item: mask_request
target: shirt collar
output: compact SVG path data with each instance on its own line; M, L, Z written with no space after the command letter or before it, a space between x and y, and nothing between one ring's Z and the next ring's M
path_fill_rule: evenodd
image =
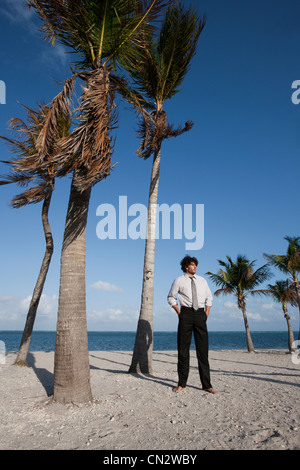
M183 275L187 278L191 279L192 278L196 279L197 275L196 274L192 276L190 276L186 273Z

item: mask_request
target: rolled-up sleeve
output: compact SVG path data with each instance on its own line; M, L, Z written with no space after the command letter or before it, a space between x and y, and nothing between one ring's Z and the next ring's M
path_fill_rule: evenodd
M211 308L213 301L213 297L210 289L206 281L205 280L206 284L206 306L210 306Z
M167 298L167 300L170 306L172 307L177 304L178 283L177 280L177 279L176 278L172 285L168 295Z

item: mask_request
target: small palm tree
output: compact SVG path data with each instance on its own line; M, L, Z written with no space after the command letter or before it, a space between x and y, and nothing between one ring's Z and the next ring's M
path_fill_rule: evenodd
M250 352L254 352L254 348L250 332L246 311L246 300L247 294L254 294L260 292L253 289L265 281L270 277L270 272L267 264L254 271L254 267L255 261L250 262L244 255L238 255L235 263L228 255L227 258L228 262L218 260L221 267L218 273L214 274L210 272L207 273L215 284L221 287L213 294L217 296L222 295L232 294L236 296L238 308L242 311L245 327L248 351Z
M288 314L287 303L293 306L297 306L297 302L296 293L290 281L288 280L284 281L278 281L273 285L269 284L268 289L259 291L264 294L266 294L272 297L276 301L281 303L284 316L287 322L288 332L288 345L290 353L295 351L293 346L294 340L293 330L291 326L290 317Z
M290 237L286 236L285 239L288 243L287 251L285 255L268 254L264 254L264 256L271 266L272 265L289 276L296 293L296 302L298 306L299 310L299 331L298 338L300 341L300 282L298 278L300 271L300 237Z
M26 361L37 311L54 249L53 240L48 216L55 180L53 167L43 170L40 167L41 154L38 140L40 132L55 107L57 114L57 124L55 132L48 136L47 143L44 147L48 156L54 151L55 142L68 134L71 122L71 117L67 108L63 110L57 103L62 96L57 96L50 105L38 105L38 111L25 107L27 117L27 123L18 118L11 119L10 128L16 133L22 136L22 140L13 139L5 136L0 136L4 140L9 144L12 151L19 157L6 163L12 167L12 173L3 179L0 184L16 183L21 186L28 185L34 181L35 185L13 199L11 203L13 208L19 208L29 204L43 202L41 216L46 245L45 252L28 311L20 345L15 363L15 365L27 365ZM28 166L33 169L28 171Z
M153 159L148 204L147 234L145 250L141 302L140 312L132 360L129 372L152 373L153 329L153 304L156 214L161 156L162 140L178 136L192 128L193 123L188 120L183 128L174 129L171 125L167 125L167 115L163 108L165 101L171 98L178 92L178 88L189 70L191 60L195 53L199 36L205 25L205 20L199 20L195 12L191 9L185 10L180 2L171 2L166 13L159 35L149 34L141 34L139 46L134 49L134 54L126 65L134 84L153 110L150 114L144 107L141 113L142 117L139 132L141 144L137 154L142 158L147 159L153 154Z
M73 402L88 402L92 398L90 379L86 316L85 270L86 234L87 219L91 190L94 185L108 176L112 167L111 158L113 151L112 131L116 124L114 97L116 82L113 72L121 61L126 61L126 57L131 53L140 27L149 28L149 22L157 16L161 9L162 0L27 0L29 7L35 8L44 24L47 39L53 42L57 39L77 54L76 75L85 82L78 112L78 124L70 135L59 143L57 153L53 161L59 168L58 175L63 176L73 171L61 258L60 287L54 371L54 399L62 403Z

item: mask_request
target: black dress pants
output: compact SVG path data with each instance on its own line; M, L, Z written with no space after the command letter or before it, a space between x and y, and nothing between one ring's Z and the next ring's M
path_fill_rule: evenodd
M207 317L203 308L196 311L192 308L182 307L179 317L178 332L177 341L178 339L178 386L185 387L186 385L189 373L190 357L190 348L192 333L194 334L199 373L201 382L203 389L211 388L210 377L210 370L208 358L208 333L206 323Z

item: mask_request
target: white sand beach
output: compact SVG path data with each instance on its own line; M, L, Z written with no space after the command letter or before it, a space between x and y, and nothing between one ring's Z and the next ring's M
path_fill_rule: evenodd
M245 351L232 351L210 351L210 361L213 386L219 391L218 395L213 395L201 390L198 373L195 352L191 350L191 367L188 386L184 392L175 393L171 390L177 383L177 351L154 351L154 372L153 376L131 375L127 373L131 358L131 352L110 352L90 351L91 379L94 401L87 405L61 405L51 400L54 352L35 352L29 354L30 367L17 367L12 365L15 357L14 352L7 355L5 364L0 366L0 450L27 450L31 449L50 450L200 450L300 450L300 408L299 404L300 364L292 363L292 356L284 351L261 351L249 354Z

